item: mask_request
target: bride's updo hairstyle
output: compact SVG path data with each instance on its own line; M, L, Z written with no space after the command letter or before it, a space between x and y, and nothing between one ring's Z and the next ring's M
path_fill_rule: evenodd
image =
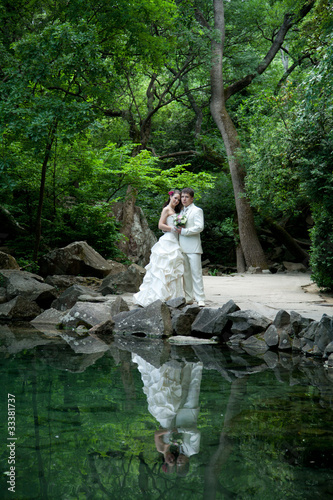
M171 197L175 194L179 194L181 197L181 191L177 189L173 189L168 192L169 196L168 200L164 203L163 208L170 204ZM176 213L180 213L180 212L183 207L181 201L179 201L179 204L175 207L175 211Z

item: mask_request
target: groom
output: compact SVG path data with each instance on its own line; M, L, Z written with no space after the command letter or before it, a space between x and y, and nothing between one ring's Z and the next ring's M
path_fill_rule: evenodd
M179 235L179 243L184 255L184 277L185 299L188 304L193 303L194 299L200 307L205 306L205 298L203 284L201 260L202 248L200 234L204 228L204 218L202 209L194 205L194 191L190 188L184 188L181 193L181 201L184 207L180 215L186 214L187 220L185 228L176 228Z

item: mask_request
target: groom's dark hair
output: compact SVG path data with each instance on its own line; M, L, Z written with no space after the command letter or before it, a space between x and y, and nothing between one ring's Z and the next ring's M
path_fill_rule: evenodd
M189 196L193 198L194 198L194 190L191 188L184 188L181 193L183 194L183 193L191 195Z

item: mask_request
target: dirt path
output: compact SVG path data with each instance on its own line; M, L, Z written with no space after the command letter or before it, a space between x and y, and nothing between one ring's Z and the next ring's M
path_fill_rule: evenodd
M207 307L220 307L231 299L243 310L252 309L274 320L277 312L281 309L288 311L295 311L303 316L318 320L325 314L333 317L333 295L321 293L311 279L309 274L301 273L289 273L287 274L247 274L227 275L218 277L212 276L204 276L204 283Z

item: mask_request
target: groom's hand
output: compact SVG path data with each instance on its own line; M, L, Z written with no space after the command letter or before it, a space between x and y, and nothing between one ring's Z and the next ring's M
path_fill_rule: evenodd
M181 228L180 227L176 227L176 232L179 234L181 234Z

